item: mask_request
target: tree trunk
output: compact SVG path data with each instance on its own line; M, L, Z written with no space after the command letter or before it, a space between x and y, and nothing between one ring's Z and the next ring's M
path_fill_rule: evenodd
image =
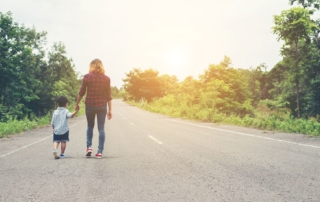
M296 40L295 43L295 70L296 82L295 80L296 86L296 97L297 109L297 113L298 111L297 117L300 118L300 110L299 93L299 75L298 71L299 73L298 67L299 69L298 65L299 63L299 59L298 55L299 57L298 44L299 40Z
M300 109L299 94L299 82L296 81L296 97L297 109L297 113L298 111L297 117L300 118Z

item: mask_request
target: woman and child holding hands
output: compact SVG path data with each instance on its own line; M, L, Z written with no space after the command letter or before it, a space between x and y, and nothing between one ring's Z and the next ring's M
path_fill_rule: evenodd
M53 130L53 137L54 147L53 154L55 159L57 159L65 157L66 142L69 142L69 134L68 119L73 118L80 108L79 103L84 95L87 94L85 101L85 108L87 123L87 129L86 134L87 138L86 143L87 143L86 156L90 158L92 151L92 142L95 117L97 117L99 136L99 144L97 153L95 155L96 158L102 158L102 153L104 149L105 135L104 127L105 123L105 118L112 119L112 113L110 78L105 75L105 71L102 63L99 59L95 59L90 64L89 74L84 75L79 93L77 98L75 110L72 114L67 108L68 101L66 97L62 96L57 99L58 108L54 111L51 123ZM58 155L57 149L61 141L61 153Z

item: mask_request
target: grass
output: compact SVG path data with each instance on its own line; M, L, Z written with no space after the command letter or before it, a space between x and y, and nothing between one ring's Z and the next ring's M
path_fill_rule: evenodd
M48 113L46 116L42 117L38 117L32 120L30 120L27 118L20 120L11 119L7 122L0 122L0 138L13 134L22 133L22 132L48 125L51 123L52 114ZM84 115L85 111L84 104L82 101L80 104L80 109L76 116ZM68 106L69 111L73 113L75 104L71 104L73 105Z
M320 136L320 123L315 118L303 119L305 118L295 119L288 111L273 110L275 111L268 111L268 113L259 109L255 109L253 115L247 115L242 117L232 114L227 115L222 113L218 113L214 110L209 108L202 108L198 105L193 105L190 107L182 102L177 105L177 104L170 102L164 101L160 99L152 102L148 103L144 100L140 100L139 102L127 101L131 104L139 107L146 110L167 115L174 117L186 118L193 120L198 120L216 123L221 123L233 125L242 126L260 129L271 130L282 132L297 133L309 135L314 136Z

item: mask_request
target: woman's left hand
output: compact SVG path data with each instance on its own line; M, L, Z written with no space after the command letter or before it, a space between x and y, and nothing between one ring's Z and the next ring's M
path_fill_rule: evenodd
M112 112L110 110L107 114L108 121L109 120L112 118Z

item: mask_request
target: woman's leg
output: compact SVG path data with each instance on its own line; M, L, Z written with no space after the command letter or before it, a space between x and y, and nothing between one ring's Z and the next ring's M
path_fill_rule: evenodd
M95 112L93 107L87 106L86 105L86 110L87 126L87 134L86 132L87 138L87 148L91 148L92 147L92 143L93 131L95 119Z
M99 132L99 143L98 152L96 153L101 153L101 155L104 149L105 135L105 133L104 128L106 115L107 113L107 107L105 106L101 107L99 107L97 113L98 128Z

